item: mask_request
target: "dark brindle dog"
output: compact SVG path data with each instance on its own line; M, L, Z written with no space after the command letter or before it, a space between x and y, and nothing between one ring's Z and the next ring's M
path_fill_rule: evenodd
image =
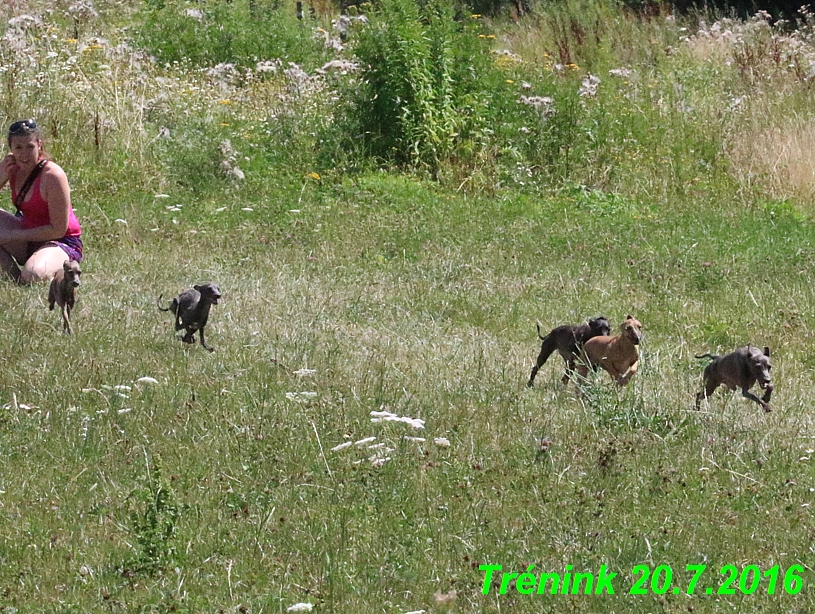
M158 300L158 308L163 311L170 311L176 316L175 331L186 329L186 334L180 339L185 343L195 343L194 333L199 332L201 345L209 351L215 351L206 345L204 337L204 328L207 323L210 309L212 305L216 305L221 297L220 291L217 285L212 283L207 283L200 285L196 285L191 289L186 290L172 300L166 308L161 306L161 295Z
M70 315L75 303L77 290L80 285L81 270L78 262L74 261L67 261L63 264L63 268L57 271L49 287L49 310L53 310L56 303L61 309L63 321L63 332L67 334L71 334Z
M562 380L563 384L567 384L579 358L584 343L593 337L607 335L611 332L608 320L604 316L589 319L588 323L580 325L562 325L555 328L545 337L541 335L540 324L537 324L538 335L542 342L541 350L526 386L531 387L539 370L556 349L566 362L566 370Z
M696 399L696 409L698 410L702 399L710 396L720 384L732 390L741 388L742 396L759 404L767 412L771 411L769 403L773 389L770 372L770 349L764 346L763 353L759 348L749 345L722 356L704 354L696 357L701 358L709 357L713 361L706 366L703 374L704 390L698 393ZM748 391L757 381L765 393L762 400Z

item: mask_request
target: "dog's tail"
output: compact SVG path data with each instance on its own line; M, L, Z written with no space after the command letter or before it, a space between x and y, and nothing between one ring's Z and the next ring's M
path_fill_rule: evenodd
M540 322L536 322L536 326L538 335L540 340L544 340L548 337L542 335L541 333Z
M157 300L157 305L159 310L167 312L172 310L171 309L172 301L166 308L162 306L161 302L162 298L162 297L161 293Z
M714 355L709 353L705 353L705 354L700 355L696 355L694 356L698 359L709 358L712 360L714 360L719 357L718 355Z

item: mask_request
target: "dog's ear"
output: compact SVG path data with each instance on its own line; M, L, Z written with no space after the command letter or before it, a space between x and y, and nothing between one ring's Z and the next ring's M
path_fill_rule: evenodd
M632 320L635 318L632 315L628 314L625 319L628 320Z
M202 286L200 285L195 285L194 284L193 289L200 292L202 290Z
M66 260L63 264L63 269L66 273L70 271L72 266L70 260Z
M768 346L765 346L763 350L763 354L768 357L770 357L770 350Z

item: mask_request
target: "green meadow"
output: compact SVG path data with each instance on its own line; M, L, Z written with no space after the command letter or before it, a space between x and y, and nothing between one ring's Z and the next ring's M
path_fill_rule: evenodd
M0 612L216 612L254 614L289 611L382 612L815 612L815 413L815 314L813 310L815 158L815 18L803 12L783 22L710 13L635 12L616 2L540 2L527 14L479 15L462 6L393 0L353 8L340 24L338 6L317 4L298 21L293 2L144 0L51 3L29 0L0 6L0 125L33 116L44 129L47 149L68 174L85 244L82 282L70 338L47 306L47 286L0 285ZM563 360L553 355L530 389L525 385L541 344L535 331L604 314L616 329L628 313L643 322L640 369L627 388L617 390L605 372L563 387ZM695 354L728 352L747 343L772 348L772 413L723 388L694 410L704 364ZM219 283L224 300L212 309L206 337L214 352L182 343L156 302L207 280ZM530 594L517 574L592 573L614 571L614 594ZM502 566L486 585L484 567Z

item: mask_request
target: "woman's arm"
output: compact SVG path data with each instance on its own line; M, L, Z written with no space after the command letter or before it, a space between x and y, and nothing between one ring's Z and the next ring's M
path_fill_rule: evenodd
M16 165L16 163L13 154L9 153L0 162L0 189L9 181L10 177L10 169Z

